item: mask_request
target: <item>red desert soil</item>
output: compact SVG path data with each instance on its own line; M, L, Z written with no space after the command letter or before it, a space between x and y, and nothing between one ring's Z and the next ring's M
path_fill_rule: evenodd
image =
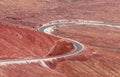
M10 65L4 66L0 66L0 77L49 77L47 76L52 77L67 77L64 75L59 73L59 72L49 69L40 67L39 65L33 64L12 64Z
M120 0L85 0L29 0L29 3L28 0L0 0L0 23L9 25L13 25L21 27L37 28L37 27L42 25L40 24L46 23L50 21L61 19L81 19L94 20L107 22L116 23L120 23Z
M63 40L59 38L54 37L46 34L34 31L12 27L7 26L3 25L0 25L0 59L10 59L27 58L38 58L42 57L58 55L66 53L72 50L73 49L73 45L67 41ZM54 54L51 53L55 52L54 53Z
M120 75L120 28L109 27L103 26L83 25L74 25L64 26L66 25L56 28L54 34L64 37L70 38L76 40L80 42L85 46L85 50L79 54L76 55L71 57L65 58L65 60L64 61L57 64L56 69L58 71L67 75L67 77L119 77Z
M113 28L113 27L99 27L99 26L92 26L92 25L89 25L89 26L67 26L63 28L63 27L59 27L59 29L56 30L55 34L63 37L68 37L74 39L84 44L85 47L85 50L83 52L71 57L63 58L62 59L58 59L52 62L46 62L50 68L39 67L38 65L34 65L34 64L20 64L20 65L11 64L12 65L0 66L0 77L21 77L22 74L22 77L48 77L48 76L51 76L51 77L120 77L120 28ZM120 23L120 0L29 0L29 3L28 0L0 0L0 22L1 24L12 25L12 26L26 27L30 29L35 29L43 24L54 20L59 20L59 19L88 19L88 20L96 20L96 21L110 22L110 23ZM61 39L57 38L41 33L24 29L18 29L18 28L7 27L3 26L0 25L0 52L2 52L2 53L0 53L0 59L11 59L11 58L33 58L33 57L45 57L46 56L56 55L56 54L59 54L59 52L58 53L52 53L57 51L57 48L59 49L59 46L63 45L66 42L67 44L66 45L69 43L65 41L64 43L62 41L61 44L56 44L57 45L56 48L53 48L53 50L50 51L50 48L52 47L52 45L55 45L55 41L58 43L61 41ZM22 35L22 38L25 38L21 40L21 35ZM45 40L45 41L41 41L41 40ZM4 50L4 53L3 53L3 50ZM69 44L71 46L71 44ZM43 52L43 50L45 51Z

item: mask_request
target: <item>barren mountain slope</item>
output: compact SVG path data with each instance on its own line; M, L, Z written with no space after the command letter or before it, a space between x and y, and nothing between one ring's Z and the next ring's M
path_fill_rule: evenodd
M0 22L3 24L13 25L21 27L26 27L35 28L35 29L39 26L40 26L44 23L55 20L62 19L83 19L94 20L108 22L115 23L119 23L120 19L119 20L120 14L119 16L120 10L119 11L120 4L119 6L120 2L119 0L116 1L112 0L30 0L28 3L28 0L11 0L7 1L5 0L1 0L0 3L0 17L1 15Z
M120 28L110 27L102 26L84 25L62 25L64 26L57 27L55 30L54 34L59 36L64 37L70 38L76 40L80 42L85 46L85 50L82 52L76 55L69 57L65 58L63 62L58 62L60 63L56 64L56 70L62 73L64 73L69 77L97 77L95 76L100 77L119 77L120 75L120 40Z
M73 49L73 45L67 41L63 40L59 38L55 37L42 33L34 31L26 30L28 29L23 29L12 27L7 26L3 25L0 25L0 59L10 59L27 58L37 58L49 56L58 55L63 54L69 52ZM54 52L54 54L52 54L50 53ZM64 53L63 51L64 49Z

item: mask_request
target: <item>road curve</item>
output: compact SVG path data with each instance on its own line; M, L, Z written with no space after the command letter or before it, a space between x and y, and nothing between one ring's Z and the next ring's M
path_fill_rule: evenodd
M0 60L0 65L13 64L25 63L28 62L26 63L36 62L40 62L42 66L47 67L48 67L45 63L44 61L52 61L54 59L65 57L74 55L75 54L76 54L84 49L84 46L80 43L74 40L67 38L62 38L67 40L68 40L72 43L75 48L76 49L71 52L61 55L55 56L44 58L39 58L25 59L14 59L4 60ZM96 21L86 20L77 19L75 20L68 20L64 19L62 20L58 20L50 22L46 24L42 24L44 25L40 27L39 26L38 31L48 33L46 34L51 34L51 33L54 29L53 28L57 26L59 26L65 24L80 24L78 25L82 24L91 25L106 26L115 27L120 27L120 24L113 24ZM63 37L59 37L61 38Z
M74 40L67 38L62 38L64 37L55 36L69 41L73 44L73 45L75 49L72 51L68 53L56 56L50 57L51 58L55 59L64 57L71 56L80 52L84 49L84 48L83 44L80 43ZM59 25L54 24L50 25L52 24L48 24L44 26L44 24L42 27L38 28L38 31L43 32L47 34L50 34L54 36L54 35L50 33L52 32L54 27L58 26L62 23L57 24Z

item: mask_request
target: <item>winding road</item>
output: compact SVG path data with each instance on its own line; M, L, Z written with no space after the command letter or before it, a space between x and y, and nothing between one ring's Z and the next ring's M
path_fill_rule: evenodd
M45 64L45 61L53 61L51 60L65 57L71 56L75 54L80 53L84 48L83 44L80 43L74 40L67 38L62 38L67 40L68 40L72 43L75 48L73 51L62 55L55 56L43 58L39 58L27 59L16 59L4 60L0 60L0 65L13 64L19 64L24 63L28 62L26 63L36 62L40 62L41 66L50 68ZM106 23L97 21L83 20L78 19L74 20L58 20L54 21L44 24L42 25L44 26L39 27L38 30L40 32L42 32L53 35L51 33L53 30L54 32L54 27L55 27L65 24L80 24L93 25L106 26L115 27L119 27L119 24L114 24ZM63 37L59 37L61 38Z

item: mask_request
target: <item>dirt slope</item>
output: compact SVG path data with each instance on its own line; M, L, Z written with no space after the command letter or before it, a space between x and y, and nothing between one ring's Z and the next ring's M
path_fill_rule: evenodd
M20 76L25 77L49 77L47 76L52 77L66 77L66 76L60 73L50 69L40 67L38 64L29 64L25 63L27 64L15 64L4 66L0 66L0 77L22 77Z
M116 23L120 23L120 14L119 16L120 10L119 11L120 4L119 6L120 2L119 0L116 1L112 0L29 0L29 3L28 0L11 0L7 1L5 0L1 0L0 3L0 16L1 16L0 20L2 24L12 25L22 27L28 27L36 29L37 27L43 25L41 24L46 23L50 21L61 19L83 19L94 20L107 22Z
M10 59L27 58L38 58L42 57L58 55L63 54L69 52L73 49L73 45L67 41L63 40L59 38L55 37L42 33L34 31L32 31L25 29L21 29L13 27L6 26L4 25L0 25L0 59ZM53 52L55 53L50 55L50 53L51 53ZM68 50L65 50L66 48ZM63 52L64 49L65 51Z
M56 30L55 34L64 37L68 37L83 43L85 47L85 48L84 52L78 54L71 57L64 58L46 62L46 64L51 68L47 68L40 66L42 65L26 64L22 64L16 65L14 64L10 65L0 66L0 77L22 77L34 77L32 76L39 77L93 77L120 77L120 28L102 27L98 27L90 25L88 26L83 25L78 27L79 26L74 26L70 25L72 26L60 27ZM37 30L37 28L43 24L54 20L65 19L84 19L100 21L108 22L113 23L120 23L120 0L28 0L0 0L0 23L2 24L21 27L23 28L27 28ZM72 45L66 41L51 36L41 33L24 29L19 29L17 28L0 25L0 59L4 59L27 58L34 58L50 56L61 54L60 52L64 50L65 52L69 52L69 48L64 48L64 44L69 46L72 47ZM55 46L54 50L50 50L52 46ZM63 50L62 50L58 48L63 48ZM57 52L58 53L54 53L52 52Z
M120 40L120 28L108 27L101 26L85 25L69 25L67 26L63 26L59 27L55 30L54 34L64 37L68 37L72 39L76 40L80 42L85 46L85 50L81 53L77 55L67 58L64 59L63 62L60 62L56 64L56 70L62 73L64 73L69 77L104 77L119 77L120 75Z

